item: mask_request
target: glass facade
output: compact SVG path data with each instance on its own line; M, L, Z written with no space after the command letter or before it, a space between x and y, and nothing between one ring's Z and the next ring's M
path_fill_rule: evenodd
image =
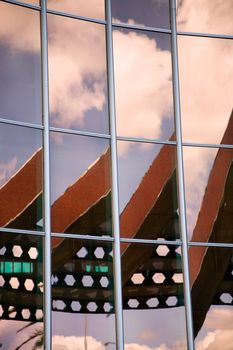
M233 342L233 185L233 125L232 102L233 74L233 1L194 0L61 0L0 1L0 289L0 348L10 350L22 349L87 350L231 350Z

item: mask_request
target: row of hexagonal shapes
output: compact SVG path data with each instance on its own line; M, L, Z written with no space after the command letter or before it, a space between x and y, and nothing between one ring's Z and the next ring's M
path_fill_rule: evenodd
M26 278L10 277L8 282L12 289L19 289L19 287L20 285L24 287L26 291L33 291L36 286L36 285L32 279ZM0 277L0 288L5 286L6 285L6 281L8 276L5 276L5 279L1 274ZM42 282L36 284L39 288L42 293L43 289L43 284Z
M12 254L14 257L19 258L22 256L23 252L23 250L21 246L19 245L13 245L13 247L10 247ZM30 259L35 260L37 259L39 254L38 253L38 249L35 247L31 247L28 249L27 247L27 255L28 255ZM9 252L9 247L7 248L4 246L0 248L0 256L4 256L6 253L8 249Z
M34 310L36 309L22 308L18 307L20 306L13 307L15 306L0 305L0 316L1 318L18 319L28 320L31 319L39 321L42 320L43 316L43 311L40 309Z
M131 282L132 280L133 284L138 285L143 284L143 283L145 280L145 278L143 274L141 273L134 273L134 274L131 278ZM166 276L162 273L158 272L160 273L154 273L152 277L153 282L156 284L163 284L166 278ZM181 273L174 273L172 277L172 280L176 283L183 283L183 274Z

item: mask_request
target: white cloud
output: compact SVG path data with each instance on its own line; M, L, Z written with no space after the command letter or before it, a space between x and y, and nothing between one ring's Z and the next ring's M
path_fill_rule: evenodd
M55 335L52 339L52 343L53 347L54 350L85 350L85 341L84 337L68 336L66 336L68 337ZM94 338L90 336L87 336L86 339L87 344L87 348L93 350L104 350L105 346Z
M18 159L15 155L12 159L7 162L0 162L0 185L2 185L4 183L13 175L16 168L18 161Z

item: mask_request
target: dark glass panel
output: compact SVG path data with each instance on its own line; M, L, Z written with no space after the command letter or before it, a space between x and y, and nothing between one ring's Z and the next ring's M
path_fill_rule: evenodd
M52 15L48 15L49 53L50 103L51 121L51 125L57 127L69 128L99 132L104 133L108 133L109 129L108 120L106 82L106 62L105 27L99 24L85 22L59 16Z
M233 35L233 25L232 20L233 6L233 2L230 0L220 1L222 0L194 0L196 1L188 0L178 0L178 9L177 14L178 30L183 31L199 32L205 33L226 34Z
M0 1L0 59L1 63L0 68L0 79L1 83L0 90L0 117L4 118L41 124L41 75L40 42L40 13L36 11Z
M51 186L52 194L52 232L64 232L80 234L97 235L111 235L111 195L110 166L110 155L109 140L82 136L53 133L51 135L51 174L52 182Z
M179 239L178 207L176 185L176 146L159 145L122 141L118 141L119 171L119 182L121 235L123 237L147 239L156 239L160 238L170 240Z
M143 0L145 1L137 0L112 0L112 13L114 22L122 22L130 24L138 24L147 26L151 27L164 28L170 28L169 7L169 0Z
M183 293L183 280L180 247L176 246L136 244L130 243L121 245L122 257L122 271L124 320L125 338L125 342L130 349L140 349L144 345L146 349L186 349L185 328L185 319Z
M157 33L123 29L113 31L116 92L117 131L118 135L122 136L139 137L151 139L169 139L174 132L173 108L172 87L171 54L170 35Z
M41 230L42 226L42 138L41 131L17 126L11 126L4 124L0 124L0 226L22 229L33 230Z
M233 40L192 37L188 37L178 36L179 52L179 65L181 89L181 107L182 115L183 137L184 141L208 143L218 143L233 144L232 130L233 126L232 104L233 74L233 63L232 59L233 51Z
M232 230L233 218L232 206L233 200L233 190L232 186L233 180L233 149L220 149L197 147L185 147L184 152L185 184L186 196L186 202L188 226L189 238L194 241L207 242L223 242L233 243L233 238Z
M116 349L115 332L114 302L113 281L112 244L107 242L78 240L59 237L53 237L52 242L53 251L52 258L52 282L53 336L53 348L60 346L69 349L79 348L92 349L111 349Z
M193 247L189 247L190 261L190 273L192 292L192 298L193 320L195 341L197 350L202 349L231 349L233 337L232 330L233 310L232 306L233 302L233 282L232 271L233 267L232 262L232 248L204 247Z
M23 235L11 233L5 233L1 232L0 237L0 308L1 330L1 340L0 342L2 349L34 349L34 345L38 342L43 347L43 272L42 263L43 251L42 244L43 246L42 238L32 235Z
M54 10L71 13L71 14L75 14L81 16L93 18L104 19L105 17L105 0L88 0L90 1L82 0L48 0L48 8Z

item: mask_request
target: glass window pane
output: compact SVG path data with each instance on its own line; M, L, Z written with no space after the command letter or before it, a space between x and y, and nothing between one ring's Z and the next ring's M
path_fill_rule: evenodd
M196 1L188 0L178 0L178 12L177 14L178 30L182 31L201 32L205 33L226 34L233 35L232 11L233 13L233 2L230 0L221 1L217 0L194 0Z
M0 59L1 63L0 70L0 117L10 119L34 123L41 124L41 71L40 38L40 16L39 12L19 6L0 1Z
M233 310L232 306L233 294L232 259L232 248L202 247L193 247L189 248L190 260L190 274L192 289L192 301L194 332L196 349L230 349L232 342L232 330Z
M114 22L122 22L132 24L138 24L147 26L151 27L164 28L170 28L169 9L169 0L143 0L145 1L137 0L112 0L112 14Z
M41 131L15 126L10 126L2 123L0 126L0 214L0 226L5 227L32 230L41 230L42 226L42 138Z
M81 136L56 133L51 133L51 151L52 203L52 232L64 232L80 234L97 235L111 235L111 194L110 165L110 154L109 141L104 139Z
M0 237L0 263L5 265L5 272L1 268L0 275L0 308L1 330L1 347L4 349L32 349L38 341L41 347L43 346L43 251L43 243L42 238L34 235L23 235L11 233L5 233L1 232ZM26 271L21 267L26 264L34 267ZM15 267L9 272L7 266Z
M224 143L233 144L233 139L232 132L226 136L227 131L233 127L232 102L233 76L233 40L207 38L189 37L178 36L179 52L179 65L181 89L181 107L182 115L183 137L184 141L208 143Z
M89 1L83 0L48 0L48 8L51 9L59 11L66 12L74 14L81 16L93 18L104 19L105 17L105 0L87 0Z
M173 135L174 131L173 108L172 87L171 56L170 35L149 32L121 29L113 31L116 93L117 133L121 136L139 137L151 139L160 139L167 140Z
M69 128L92 131L103 133L109 133L106 82L106 61L105 26L53 15L48 15L49 45L49 65L50 99L51 125L56 127Z
M58 346L71 349L77 348L84 349L103 349L108 346L109 349L116 349L115 330L115 320L113 300L113 283L112 244L107 242L69 239L60 237L52 239L52 245L53 249L52 258L52 294L53 324L52 328L53 338L53 347Z
M126 348L133 349L174 349L186 349L185 320L183 293L183 280L180 247L176 246L136 244L131 243L129 244L122 244L122 272L124 320L125 338Z
M120 216L121 232L122 237L148 239L157 239L161 238L171 240L180 238L179 233L177 193L176 188L176 147L172 146L149 144L133 142L118 141L119 173Z

